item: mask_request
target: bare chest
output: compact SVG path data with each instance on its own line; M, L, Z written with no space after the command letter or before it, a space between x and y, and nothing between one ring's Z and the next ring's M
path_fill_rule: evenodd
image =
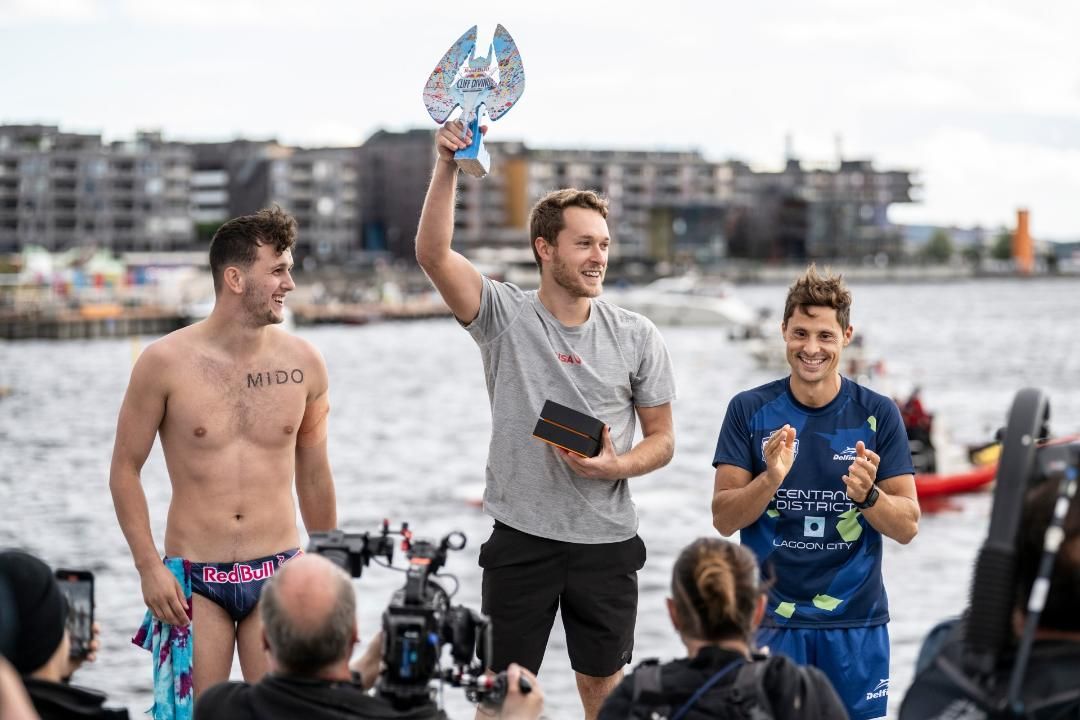
M161 430L164 441L198 445L208 449L223 447L236 442L243 442L271 448L295 445L297 431L303 418L308 394L308 374L303 367L283 361L246 364L227 363L205 358L195 358L189 370L171 379L165 417Z

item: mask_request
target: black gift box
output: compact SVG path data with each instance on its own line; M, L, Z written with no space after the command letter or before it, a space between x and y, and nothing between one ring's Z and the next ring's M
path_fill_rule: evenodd
M595 457L601 452L604 422L590 416L555 402L547 400L544 405L532 436L548 443L585 457Z

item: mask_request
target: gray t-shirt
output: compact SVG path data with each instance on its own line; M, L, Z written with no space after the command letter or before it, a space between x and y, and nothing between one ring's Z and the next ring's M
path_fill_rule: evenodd
M625 541L635 535L639 523L626 479L600 480L578 477L552 447L531 436L544 402L549 399L600 419L609 426L616 453L623 454L632 448L636 423L635 406L652 407L670 403L675 397L674 379L669 355L656 327L647 318L600 300L592 300L589 318L582 326L565 327L545 308L534 291L526 292L514 285L484 278L479 316L465 327L480 347L492 411L493 427L486 470L485 511L496 519L523 532L550 539L591 544Z

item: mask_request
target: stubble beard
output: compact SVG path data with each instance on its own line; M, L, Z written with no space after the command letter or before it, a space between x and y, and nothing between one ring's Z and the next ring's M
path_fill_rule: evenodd
M244 292L242 305L245 311L245 324L251 327L257 328L269 325L283 323L284 317L276 315L265 305L265 301L259 299L250 284Z
M552 262L552 277L556 283L574 297L583 298L593 298L599 296L602 292L603 272L601 269L600 284L595 288L586 286L580 278L579 274L569 269L566 263L557 260Z

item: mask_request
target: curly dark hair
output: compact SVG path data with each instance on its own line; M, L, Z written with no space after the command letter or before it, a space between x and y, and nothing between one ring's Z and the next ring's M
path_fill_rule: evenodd
M221 291L224 269L230 265L248 268L255 262L260 245L272 245L279 255L294 246L297 235L297 221L278 205L251 214L234 218L221 225L215 233L210 244L209 259L216 293Z

